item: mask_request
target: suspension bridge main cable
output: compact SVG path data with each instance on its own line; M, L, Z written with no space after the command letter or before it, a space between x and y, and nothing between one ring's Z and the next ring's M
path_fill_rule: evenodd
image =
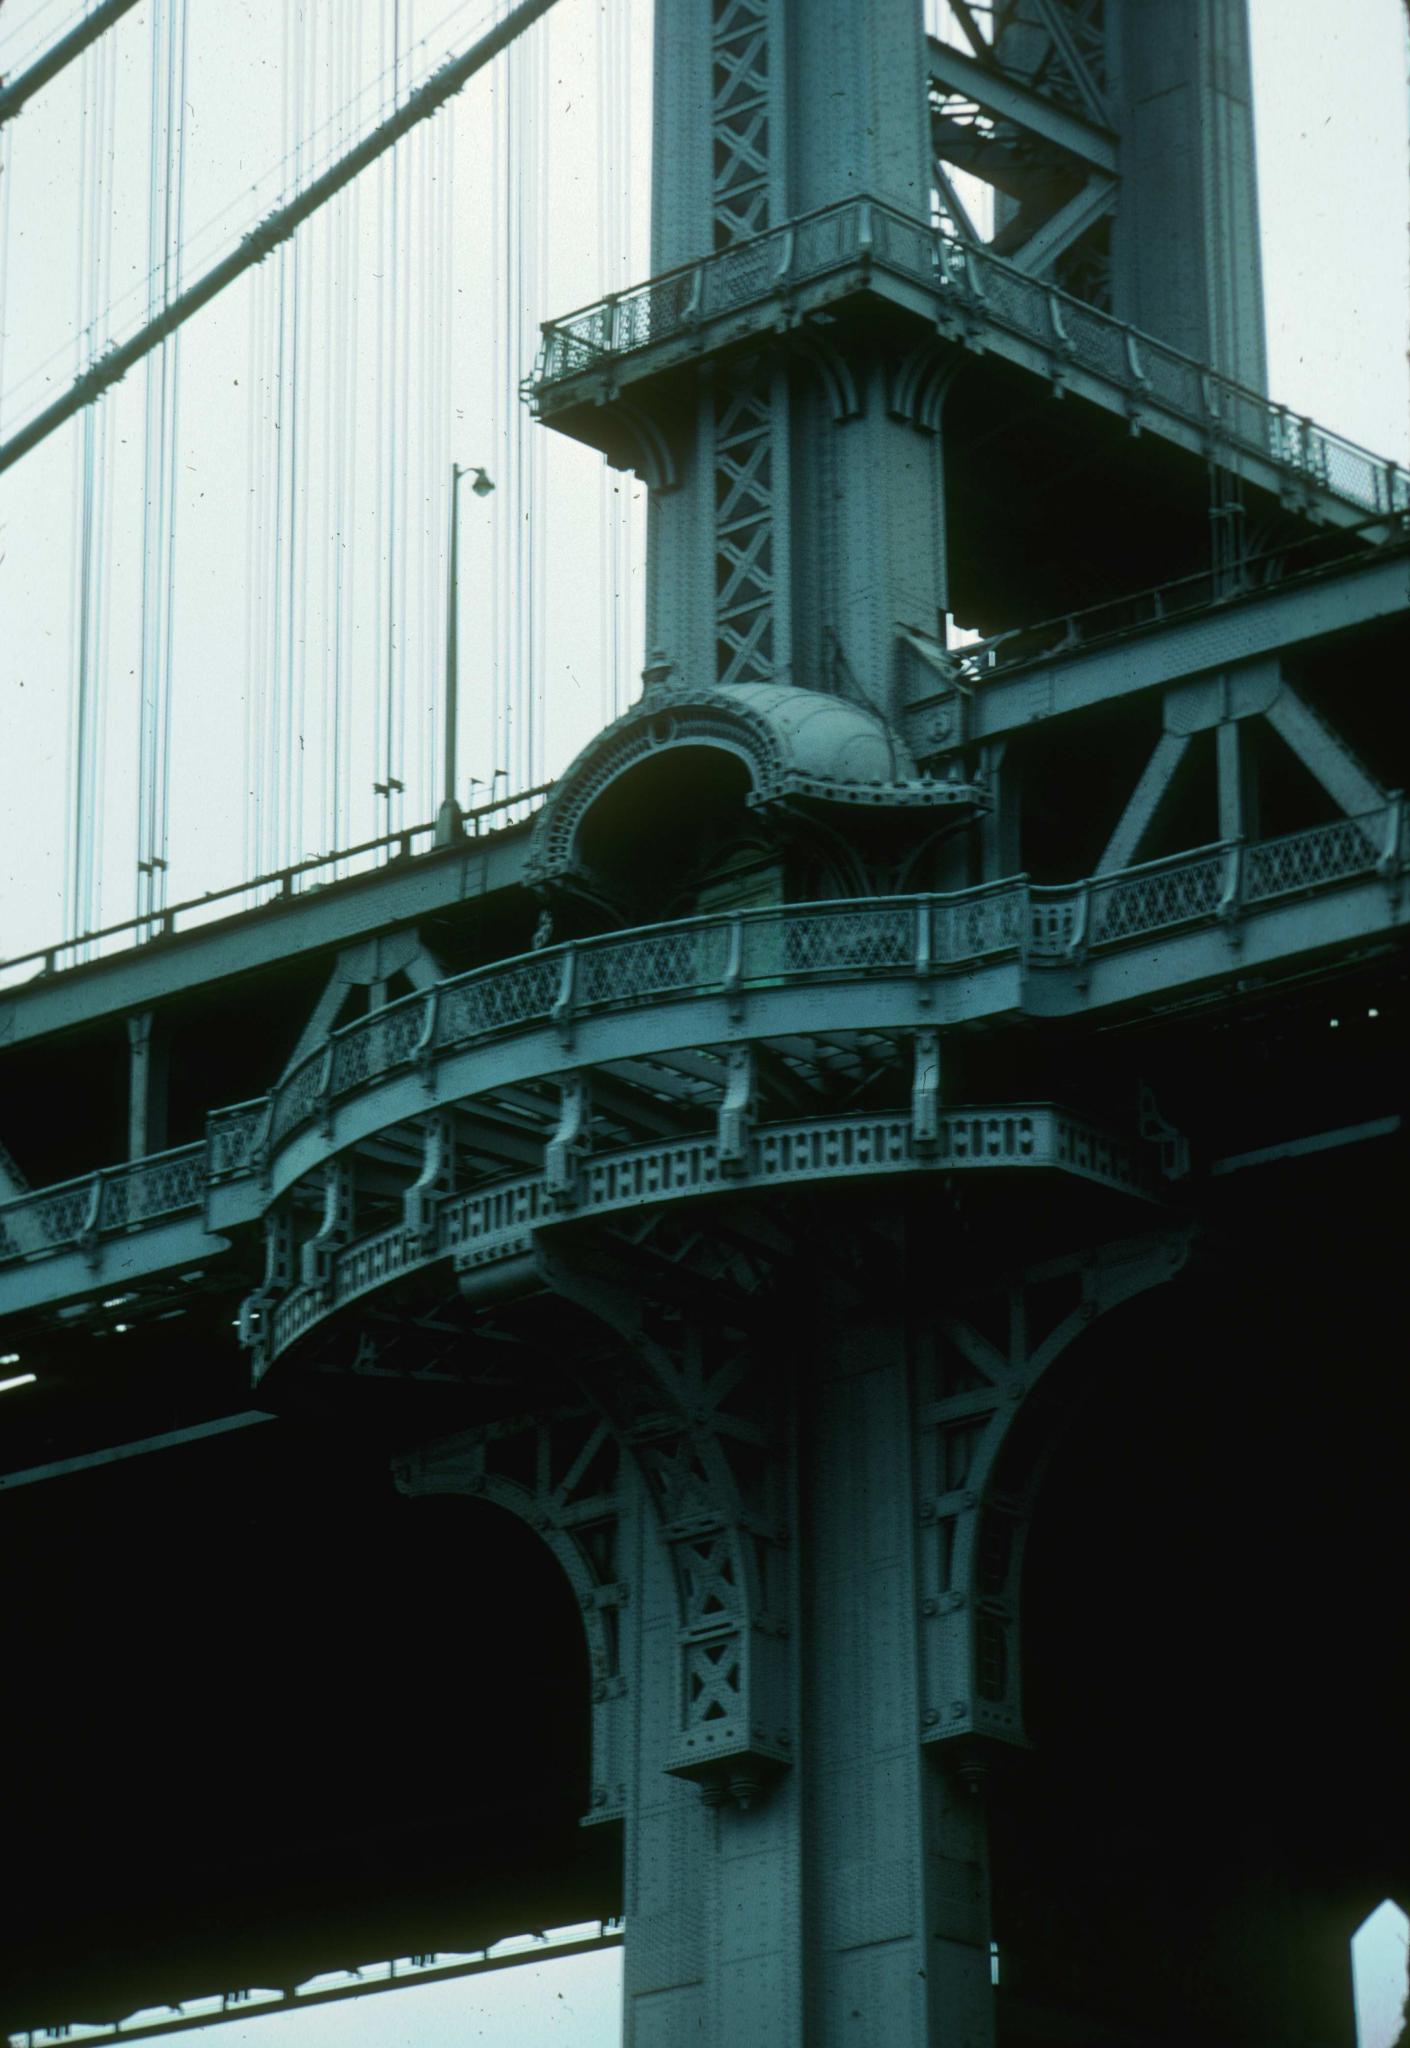
M192 316L292 236L296 229L419 123L434 114L479 71L554 5L557 0L522 0L468 50L448 60L391 115L326 172L246 235L235 249L124 342L100 355L65 393L0 445L0 473L4 472L86 406L94 402Z
M137 0L103 0L100 4L22 73L8 83L0 82L0 126L17 115L28 99L81 55L102 34L137 4Z

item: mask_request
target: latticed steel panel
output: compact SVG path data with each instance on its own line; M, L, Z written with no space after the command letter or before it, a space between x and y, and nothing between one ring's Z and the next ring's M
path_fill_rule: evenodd
M719 684L769 681L775 669L775 409L771 401L769 372L760 364L753 361L721 380L715 410L716 541L716 667Z
M722 684L766 680L774 673L774 421L767 374L751 366L721 387L715 403L716 603L716 677ZM773 0L712 0L712 207L714 248L718 252L762 234L771 224L770 18Z
M1048 97L1086 113L1094 112L1094 97L1105 92L1108 82L1106 16L1105 0L1010 0L996 9L994 41L999 62Z
M770 225L769 182L770 117L769 111L770 67L769 34L770 0L715 0L712 27L712 176L714 245L717 250L762 231Z

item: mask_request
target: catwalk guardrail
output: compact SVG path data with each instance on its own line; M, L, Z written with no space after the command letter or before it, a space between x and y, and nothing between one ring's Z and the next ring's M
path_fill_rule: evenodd
M976 321L1012 332L1059 361L1067 359L1122 389L1135 404L1144 401L1194 426L1212 439L1257 455L1374 515L1393 515L1410 509L1410 472L989 253L872 199L856 198L819 210L543 325L541 348L527 388L536 405L555 385L719 317L834 272L869 266L930 286L953 311L959 328Z
M1405 800L1398 796L1377 810L1267 841L1223 843L1069 885L1034 885L1022 877L959 893L758 909L702 917L569 943L475 969L371 1013L337 1031L290 1072L270 1095L211 1113L204 1141L31 1192L0 1206L0 1262L45 1253L199 1209L208 1188L255 1174L292 1135L368 1085L515 1031L694 996L813 984L860 975L925 981L1016 953L1038 969L1063 967L1165 932L1231 920L1268 904L1318 895L1351 880L1402 874L1406 866Z
M199 929L213 923L312 895L337 884L377 873L398 862L448 848L436 844L437 823L429 821L328 853L311 856L288 866L7 958L0 958L0 994L26 983L2 980L19 967L47 975ZM545 783L465 812L463 818L464 836L449 842L449 850L464 851L494 832L524 822L537 812L552 785Z

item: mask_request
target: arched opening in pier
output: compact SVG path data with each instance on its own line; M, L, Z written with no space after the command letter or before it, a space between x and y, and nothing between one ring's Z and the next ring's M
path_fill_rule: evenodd
M1065 1362L1092 1392L1054 1454L1038 1496L1025 1555L1022 1631L1027 1720L1036 1748L992 1773L995 1930L1002 1958L1000 2042L1011 2048L1066 2041L1142 2043L1197 2039L1218 2047L1297 2039L1357 2048L1349 1938L1375 1898L1404 1894L1410 1783L1402 1731L1410 1721L1410 1634L1402 1622L1406 1543L1404 1309L1371 1253L1348 1265L1290 1231L1281 1262L1186 1281L1100 1323Z
M745 803L752 783L750 768L739 754L722 746L667 744L614 779L583 818L577 841L581 862L630 922L648 922L695 913L711 876L724 868L768 869L774 878L775 900L779 898L777 857Z
M140 1471L119 1465L5 1496L4 1637L15 1653L0 1712L7 1758L4 1819L9 1858L25 1882L9 1888L7 1954L0 2029L111 2020L143 2007L245 1986L284 1986L387 1957L477 1949L508 1935L605 1917L621 1903L618 1830L578 1825L589 1804L589 1674L582 1615L563 1570L539 1535L502 1509L464 1498L406 1499L393 1489L385 1454L284 1421L143 1459Z

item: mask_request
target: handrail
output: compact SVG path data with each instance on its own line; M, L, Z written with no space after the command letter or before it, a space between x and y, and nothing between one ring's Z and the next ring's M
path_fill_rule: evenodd
M1397 551L1410 550L1410 530L1395 530L1384 538L1384 521L1375 518L1356 525L1317 533L1287 547L1242 557L1235 567L1242 580L1224 591L1215 587L1214 571L1206 570L1103 600L1082 609L1018 626L950 650L950 657L964 682L979 686L995 672L1043 662L1089 648L1118 635L1257 597L1301 578L1309 581L1380 561Z
M543 324L540 351L524 389L537 410L551 387L604 361L695 328L699 320L771 298L779 287L773 245L789 249L788 287L866 262L930 285L965 317L978 317L1099 374L1142 408L1160 409L1199 428L1212 444L1249 451L1374 515L1395 516L1410 509L1410 473L1159 340L1032 276L1004 259L873 198L857 195L656 276L596 304Z
M1218 925L1255 906L1320 892L1349 880L1397 876L1408 866L1403 797L1379 809L1259 843L1219 842L1071 884L1035 885L1022 875L959 892L859 899L716 913L575 941L475 968L379 1009L331 1033L267 1096L210 1112L205 1141L25 1193L0 1206L0 1263L86 1242L96 1233L198 1209L208 1188L259 1173L288 1138L339 1100L395 1071L427 1071L433 1061L525 1026L566 1028L597 1013L714 992L738 1007L750 987L797 986L845 975L917 980L927 1003L933 980L1009 954L1039 969L1062 968L1182 925ZM571 1017L564 1014L565 961L572 958Z
M43 960L45 973L64 971L56 965L58 954L126 933L151 929L153 938L174 936L174 921L180 916L249 892L277 886L278 894L265 903L244 906L227 914L232 916L270 907L270 903L291 900L300 893L293 885L298 877L394 846L399 850L392 858L413 857L412 841L436 833L435 820L391 832L326 854L310 856L301 861L204 894L14 956L0 958L0 972ZM472 841L482 836L479 821L546 796L553 786L550 781L464 812L463 819ZM520 818L510 818L501 830L524 821ZM357 878L350 876L334 876L333 883ZM456 840L452 847L462 847L464 842Z
M84 1245L103 1233L186 1213L200 1206L205 1184L206 1141L199 1141L31 1191L0 1206L0 1261L48 1252L70 1244Z

